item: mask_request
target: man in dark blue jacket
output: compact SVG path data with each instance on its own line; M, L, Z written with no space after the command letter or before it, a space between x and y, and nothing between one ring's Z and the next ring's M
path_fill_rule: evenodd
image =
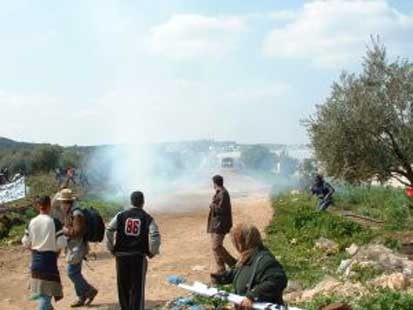
M322 175L316 175L315 180L315 182L311 189L311 193L319 198L319 202L317 206L317 210L320 211L325 211L332 203L332 195L334 194L335 190L329 183L325 181Z

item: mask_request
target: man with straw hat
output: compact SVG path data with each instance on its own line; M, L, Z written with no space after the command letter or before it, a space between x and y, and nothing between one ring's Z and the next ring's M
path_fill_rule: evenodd
M64 232L68 239L68 244L66 249L67 271L68 275L74 286L76 294L78 298L71 305L72 308L79 307L90 304L97 295L98 291L86 281L82 274L82 263L89 250L88 242L84 240L84 236L86 232L86 222L83 212L75 206L75 202L76 198L73 194L72 190L68 189L63 189L57 199L61 202L62 207L66 214Z

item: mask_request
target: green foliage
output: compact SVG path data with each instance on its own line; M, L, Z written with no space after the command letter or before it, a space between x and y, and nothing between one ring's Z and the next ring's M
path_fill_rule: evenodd
M78 167L81 163L82 158L80 154L75 149L71 149L69 150L65 150L61 155L59 159L58 166L64 169L68 167ZM57 167L57 166L58 165L54 166Z
M362 65L364 69L360 75L343 73L339 81L333 84L331 93L324 104L318 106L316 114L305 121L317 159L321 161L326 170L328 175L354 183L358 183L376 178L380 181L385 181L393 177L408 179L406 183L413 184L413 84L413 63L399 59L391 63L387 60L385 48L381 46L378 40L373 40Z
M363 266L359 264L354 264L351 270L353 273L351 277L352 280L364 283L377 277L383 274L383 271L374 266Z
M27 144L23 143L21 147L19 143L0 145L0 168L5 167L9 168L11 176L17 173L22 173L28 175L46 173L58 167L63 168L70 167L80 167L87 156L94 148L82 147L76 147L64 148L56 145L42 144Z
M333 214L316 212L315 210L316 200L307 195L281 195L274 201L275 215L267 230L266 244L273 252L275 256L279 257L280 261L286 269L290 279L297 280L307 287L314 285L326 274L334 274L341 260L346 257L344 249L353 243L361 245L370 242L377 234L377 233L349 220ZM339 252L335 255L326 255L320 250L315 248L315 241L321 237L327 238L333 240L339 244Z
M58 164L61 151L61 148L56 146L41 146L34 151L32 162L32 168L34 172L48 172L54 169Z
M380 289L369 292L371 294L355 298L351 298L340 296L319 296L308 302L300 304L299 307L308 310L318 310L332 303L341 302L349 304L353 310L402 310L413 309L413 295L409 293L403 293L394 291L387 289Z
M382 289L377 292L371 296L362 297L357 306L354 310L402 310L413 309L413 295L408 293L403 293L390 290L386 289Z
M242 151L241 156L241 160L244 164L247 169L262 170L268 170L273 168L275 163L275 155L270 152L269 148L264 146L256 145L255 146L251 146Z
M363 186L348 186L341 186L336 188L335 203L339 208L350 209L354 212L359 214L381 220L385 221L385 228L392 230L401 230L411 228L413 227L413 214L411 210L408 206L409 200L401 189L386 187L373 186L369 187Z
M194 294L192 300L194 304L201 305L208 305L216 307L214 308L216 309L220 309L225 306L229 304L228 302L218 298L211 298L198 295ZM231 285L218 285L218 289L224 291L229 292L233 292L233 286Z
M112 203L96 200L82 200L84 201L80 201L80 206L84 208L88 207L92 207L98 210L99 212L105 220L109 220L110 219L117 213L122 210L122 206L118 204L114 203Z

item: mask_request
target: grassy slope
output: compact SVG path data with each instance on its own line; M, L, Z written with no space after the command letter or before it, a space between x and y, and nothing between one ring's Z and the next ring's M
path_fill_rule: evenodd
M411 213L406 206L407 200L401 191L381 188L340 188L336 196L336 205L358 213L385 220L387 224L383 230L373 230L331 213L320 213L313 211L317 200L305 194L297 195L283 194L274 199L275 214L267 230L266 244L278 258L285 268L290 279L299 282L306 288L316 285L325 275L337 276L335 272L341 260L346 258L345 248L354 242L359 245L371 242L382 243L390 247L397 247L399 243L391 237L396 233L408 229L411 218ZM371 310L402 309L413 309L413 296L388 290L378 290L373 292L371 296L349 301L339 296L320 297L307 304L301 305L306 309L316 309L333 301L342 300L352 303L354 310L363 309ZM327 256L314 247L314 243L320 236L336 241L339 245L340 250L337 254ZM374 271L360 270L360 276L357 280L365 281L377 275Z

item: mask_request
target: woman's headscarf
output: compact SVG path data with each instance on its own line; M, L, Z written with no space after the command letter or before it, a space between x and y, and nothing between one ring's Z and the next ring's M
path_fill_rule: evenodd
M234 246L240 254L240 257L237 265L244 265L252 256L256 254L259 249L263 247L261 235L258 229L254 225L242 224L238 224L231 232L232 241Z

